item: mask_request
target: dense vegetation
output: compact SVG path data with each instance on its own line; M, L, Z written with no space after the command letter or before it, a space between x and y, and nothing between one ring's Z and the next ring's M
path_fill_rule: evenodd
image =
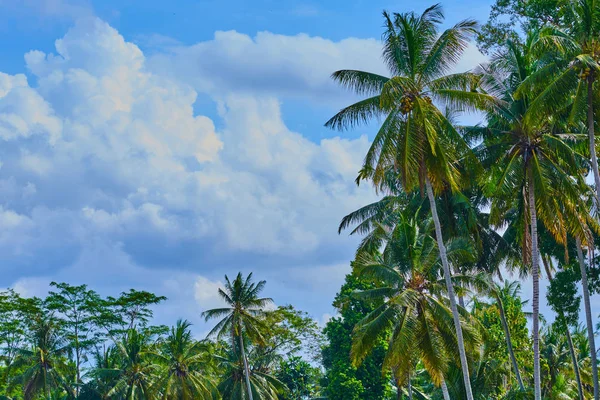
M600 30L600 3L595 0L497 0L485 25L466 19L442 31L443 9L437 4L420 13L384 13L383 58L390 76L355 70L336 71L332 79L365 98L337 112L325 125L342 131L373 121L379 125L356 181L369 182L381 197L344 217L338 230L361 236L349 276L332 303L339 313L322 329L307 315L291 306L272 307L272 299L259 297L266 283L239 274L219 291L224 307L205 311L202 315L213 327L207 338L193 338L188 321L178 321L171 327L152 325L153 307L167 299L154 294L132 290L106 299L87 287L54 283L46 298L25 298L10 290L0 294L0 393L10 399L326 399L338 400L431 399L600 399L591 296L600 288L600 274L594 254L599 238L600 176L597 163L595 132L599 118ZM456 73L454 67L472 40L489 56L489 62L472 71ZM540 276L550 280L546 300L557 316L551 324L540 315ZM521 297L522 282L509 280L507 275L531 279L533 297L525 302ZM460 113L480 112L485 121L475 126L460 125ZM579 321L582 299L586 320Z

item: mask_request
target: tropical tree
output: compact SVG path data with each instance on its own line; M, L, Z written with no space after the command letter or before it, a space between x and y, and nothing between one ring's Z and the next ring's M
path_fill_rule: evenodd
M258 298L267 281L252 282L252 272L245 279L240 271L232 283L226 275L224 289L219 288L218 293L225 302L227 307L208 310L202 313L206 321L216 318L222 318L209 333L208 337L215 336L219 339L225 336L231 336L232 351L237 354L236 347L242 360L246 386L246 392L249 399L253 400L253 394L244 340L244 336L258 343L264 343L264 339L260 329L265 330L264 322L260 319L266 314L264 308L273 302L271 298Z
M520 373L530 371L533 359L533 355L526 318L527 314L522 309L529 302L521 300L520 295L521 286L518 281L505 281L503 286L494 282L487 287L488 298L492 301L488 303L478 298L473 301L472 312L479 321L483 328L483 353L478 366L478 373L474 374L478 379L474 386L476 391L489 390L482 387L487 375L491 375L488 381L497 390L494 394L498 396L506 392L519 393L523 395L527 392L526 375ZM500 386L492 384L496 376L506 380L506 384ZM489 367L493 367L493 371L484 373ZM517 386L512 383L513 376L516 380ZM515 374L510 374L510 366Z
M557 242L564 245L568 234L580 237L587 235L586 225L581 223L577 209L585 209L585 203L580 199L579 183L581 168L585 164L584 157L575 151L569 142L578 136L557 134L556 122L551 117L532 123L526 116L530 104L539 101L534 91L515 99L515 93L539 66L529 50L532 42L532 38L522 47L508 42L506 53L496 56L481 83L484 90L503 100L503 104L489 111L487 116L488 126L471 130L471 134L477 132L484 141L476 148L487 171L483 178L487 193L491 198L491 220L498 226L503 226L509 218L519 226L518 239L522 243L525 264L531 264L531 273L533 281L533 300L534 391L536 400L541 399L539 336L539 258L538 222L542 223Z
M175 326L171 328L170 334L160 343L155 350L151 350L147 354L151 361L159 366L153 388L153 393L161 393L160 398L167 400L213 399L218 397L216 386L212 379L213 371L209 371L206 367L211 365L209 349L209 344L195 341L190 330L191 323L183 320L178 320Z
M73 359L75 363L75 382L76 386L75 390L78 395L81 382L82 365L87 359L87 352L93 346L96 341L94 334L94 326L91 322L93 318L92 311L100 299L97 293L88 289L86 285L73 286L66 283L61 283L51 282L51 286L57 291L50 291L45 300L45 307L59 314L59 318L64 329L70 346L73 351Z
M262 370L258 368L249 369L248 363L259 364L265 361L259 358L253 359L254 353L249 354L248 360L236 352L240 348L236 346L231 349L223 356L216 357L224 371L222 380L218 387L220 393L223 399L240 400L250 399L254 398L263 400L278 400L278 393L283 393L287 390L286 386L267 370Z
M485 108L494 102L494 97L471 90L476 80L473 74L448 74L460 57L476 30L477 24L471 20L462 21L440 34L439 26L443 20L443 13L439 4L426 9L420 16L414 13L392 14L384 12L385 27L383 57L392 75L390 78L364 71L342 70L334 73L333 78L342 85L369 97L343 109L327 122L326 126L337 129L346 129L378 117L384 117L384 121L375 137L367 154L358 179L371 179L377 188L384 181L386 173L391 169L399 175L401 183L407 193L418 187L426 190L430 204L456 332L464 381L468 400L474 399L470 389L468 365L460 319L435 200L435 196L449 188L455 191L461 187L461 178L457 167L458 155L463 159L469 154L469 148L444 112L437 108L436 103L464 109Z
M381 299L368 300L356 298L353 292L373 289L378 286L370 280L357 278L356 274L352 273L346 275L344 283L334 298L333 306L339 315L330 319L325 325L324 332L327 342L322 351L322 363L325 369L325 376L323 380L323 393L329 400L387 400L390 396L392 391L391 382L391 374L382 374L383 362L387 349L387 337L382 337L358 367L354 366L350 358L352 343L352 335L358 323L368 314L381 305Z
M19 349L12 368L17 370L24 369L16 378L23 384L23 396L25 400L32 400L42 395L49 399L55 388L75 396L66 378L68 374L67 356L69 352L69 346L58 326L54 323L50 317L46 316L35 321L31 329L31 347Z
M388 349L382 368L393 370L396 384L407 383L417 362L421 361L436 386L443 386L444 376L453 360L458 358L457 345L451 310L445 300L446 290L440 275L440 261L436 243L431 234L431 223L402 215L394 230L386 233L382 253L360 253L354 264L355 274L382 282L381 286L374 289L357 292L355 296L366 299L380 299L383 304L366 316L355 328L351 355L355 363L360 363L382 336L391 330ZM472 351L478 340L477 330L472 328L467 313L462 309L464 327L468 348ZM448 250L449 257L465 256L472 249L459 240L449 243Z
M498 309L501 322L503 328L507 346L507 348L517 381L521 390L525 392L525 387L520 372L519 367L512 344L511 334L504 307L504 298L513 298L517 297L520 290L520 284L517 282L506 282L503 287L497 284L492 284L491 287L490 294L494 297L495 303Z
M150 362L146 356L150 343L150 337L146 334L135 329L130 329L121 341L117 342L115 346L118 350L118 365L114 368L97 370L96 375L105 379L112 380L114 384L107 394L107 398L120 397L135 400L148 400L153 399L153 390L152 392L153 380L157 367Z
M570 0L564 7L563 26L552 25L543 30L539 40L541 51L547 51L549 43L559 55L532 79L533 83L541 83L544 87L537 100L531 104L527 117L533 121L538 121L541 115L562 111L566 105L571 105L570 118L571 123L576 125L581 121L586 121L592 175L594 176L596 205L600 207L600 176L596 151L595 128L595 113L594 106L598 96L597 83L600 72L600 2L593 0ZM589 294L584 283L588 280L583 274L584 302L590 347L595 352L595 343ZM594 400L600 399L600 387L598 381L598 371L596 359L592 359L592 370L594 378ZM529 90L531 85L527 85L523 90Z

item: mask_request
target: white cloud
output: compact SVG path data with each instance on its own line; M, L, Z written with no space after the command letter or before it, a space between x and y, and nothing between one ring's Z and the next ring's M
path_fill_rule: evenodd
M254 37L234 31L217 31L212 40L200 42L192 46L172 45L170 54L157 54L148 61L152 69L173 76L184 76L197 90L219 96L229 93L249 93L253 95L274 95L280 97L305 98L316 104L328 103L337 106L348 102L348 93L343 90L330 78L332 72L342 69L357 69L385 75L390 75L381 58L381 43L374 39L348 38L338 41L302 34L289 36L266 32L259 32ZM464 72L487 60L472 43L466 50L464 54L452 72Z
M276 34L269 32L260 32L253 37L234 31L216 31L213 40L202 42L190 47L174 47L171 54L156 55L150 61L153 69L169 74L187 77L190 83L198 90L216 95L227 93L241 93L300 96L309 98L316 101L328 101L333 97L339 100L343 93L330 78L331 72L343 68L360 69L385 74L386 70L380 59L381 48L379 42L374 39L347 38L337 42L322 38L301 34L290 36Z
M0 139L7 140L13 140L19 138L28 137L35 134L47 134L51 143L55 142L61 131L61 122L53 113L49 105L38 92L29 87L26 76L21 74L13 76L0 72Z

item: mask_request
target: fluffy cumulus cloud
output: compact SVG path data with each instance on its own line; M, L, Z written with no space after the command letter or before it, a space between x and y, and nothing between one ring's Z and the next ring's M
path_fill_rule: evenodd
M306 291L315 290L321 295L305 305L319 315L343 279L354 243L334 233L342 215L375 198L368 187L357 188L352 182L368 144L366 136L351 140L335 137L314 141L286 127L279 96L268 90L288 80L290 90L314 90L318 97L323 79L335 65L361 59L378 46L374 40L349 39L338 43L302 35L291 37L262 33L254 40L234 32L218 32L214 40L158 56L150 63L144 53L101 19L82 19L55 43L55 51L47 54L34 49L25 55L28 76L0 74L0 259L4 272L0 283L28 294L42 294L51 280L87 283L105 293L115 294L130 287L152 290L172 298L160 311L162 318L183 316L197 320L198 310L219 304L216 292L223 274L254 271L273 285L272 293L282 303L301 298ZM196 103L198 94L211 98L218 114L211 120ZM220 53L218 59L206 60L202 69L193 69L196 61L212 52ZM317 73L313 65L326 56L336 60ZM175 73L165 65L187 64L188 70Z
M149 62L156 69L172 75L189 77L189 83L199 90L218 95L228 92L238 93L242 92L266 94L307 99L312 102L327 103L338 105L348 102L348 95L337 86L330 78L332 72L341 69L357 69L387 75L389 74L381 58L381 43L375 39L348 38L336 42L328 39L301 34L289 36L266 32L259 32L254 37L234 31L217 31L212 40L202 42L192 46L167 45L170 53L154 55ZM466 50L464 55L455 67L455 71L467 71L487 60L472 43Z

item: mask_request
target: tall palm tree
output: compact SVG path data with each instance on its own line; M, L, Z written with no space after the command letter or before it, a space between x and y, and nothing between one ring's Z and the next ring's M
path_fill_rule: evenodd
M556 57L556 61L548 65L533 78L531 83L540 83L545 86L537 101L532 103L527 117L536 122L544 113L561 111L567 104L572 105L570 115L571 123L586 121L592 172L594 178L596 205L600 207L600 176L596 151L594 106L598 96L597 80L600 75L600 2L596 0L570 0L564 7L565 30L551 25L542 31L539 42L541 51L547 51L550 44L561 57ZM584 302L590 347L595 351L595 343L589 294L584 286ZM594 400L600 400L600 387L598 381L598 369L596 360L592 358L592 370L594 378ZM583 282L588 279L584 275ZM548 83L548 76L552 77Z
M248 362L245 352L244 336L258 343L265 342L260 330L266 328L260 318L264 316L264 308L274 302L271 298L258 298L267 281L252 282L252 272L245 279L240 271L232 283L226 275L224 290L219 288L218 292L220 296L226 303L227 307L208 310L202 313L206 321L216 318L222 318L210 332L208 336L215 336L219 339L230 334L232 349L239 349L239 354L243 362L247 397L252 400L253 396Z
M541 400L539 336L539 258L538 222L542 223L558 242L564 245L568 234L583 235L582 226L572 222L578 219L577 210L585 207L579 196L577 179L584 161L582 156L574 151L569 142L573 136L555 134L555 121L550 118L533 123L525 117L530 103L537 101L536 93L532 91L516 100L515 93L519 87L539 66L538 62L533 60L529 51L530 39L524 47L508 42L506 53L499 55L488 69L482 83L485 90L503 100L504 104L488 112L488 127L473 130L481 133L484 140L477 150L487 168L485 176L487 193L492 197L491 210L492 221L499 226L504 225L509 214L518 214L517 220L525 222L520 233L525 261L531 264L531 273L533 281L533 300L534 391L536 400Z
M430 204L456 332L463 374L468 400L473 399L470 387L468 365L458 310L440 222L436 207L435 196L447 189L458 190L461 184L461 178L457 168L458 153L463 157L470 152L468 147L449 119L433 102L463 109L485 108L494 102L493 97L470 90L477 78L471 74L448 74L462 54L470 39L475 33L477 25L473 20L465 20L440 33L439 27L443 20L443 11L439 5L434 5L419 15L414 13L390 14L384 11L385 31L383 37L383 58L392 76L388 77L363 71L343 70L334 73L333 78L342 85L369 97L343 109L327 122L326 126L336 129L346 129L378 117L384 117L384 121L375 137L367 154L358 179L371 179L378 188L390 167L397 173L406 192L411 192L418 187L422 190L426 190Z
M171 328L170 333L156 350L148 352L149 358L160 367L154 387L153 392L161 393L160 398L167 400L188 400L197 399L201 400L217 398L217 389L206 366L210 365L210 356L207 344L194 340L190 329L191 323L183 320L178 320L175 326Z
M70 349L60 331L50 318L41 318L35 321L31 331L32 337L31 347L17 350L17 354L12 366L16 370L24 369L18 378L23 383L23 395L25 400L32 400L41 395L49 399L54 389L61 389L74 397L74 392L67 383L65 378L67 371L67 357Z
M383 369L393 369L397 385L406 383L417 362L421 361L437 386L443 385L444 376L451 362L457 358L457 341L454 330L452 313L445 299L446 292L445 285L440 277L440 261L436 243L432 236L430 220L423 221L401 214L400 220L392 231L386 233L382 240L385 244L382 253L360 253L353 265L356 273L360 277L373 279L382 283L382 287L355 293L358 298L382 300L382 305L366 316L355 328L351 353L355 364L359 364L378 342L379 338L388 330L392 331ZM468 322L468 314L461 310L467 344L471 352L478 341L478 335ZM465 241L449 242L448 254L451 258L466 255L471 249Z

